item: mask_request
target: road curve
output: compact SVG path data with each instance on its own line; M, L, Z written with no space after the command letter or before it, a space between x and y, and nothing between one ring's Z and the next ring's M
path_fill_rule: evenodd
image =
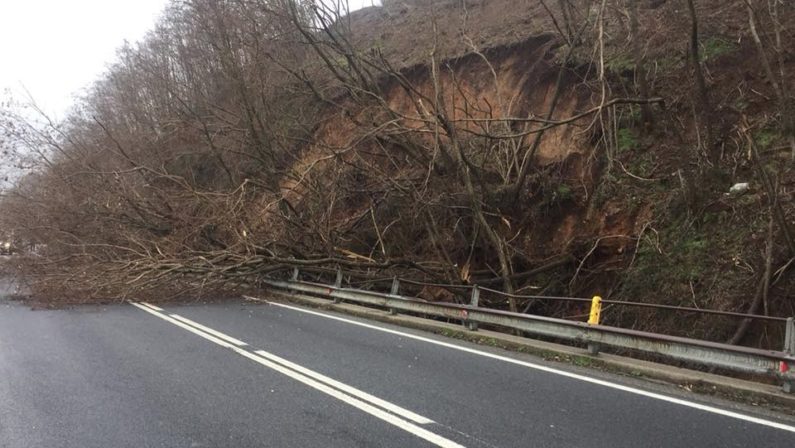
M35 312L14 303L0 302L0 447L424 447L714 447L786 446L795 440L795 424L790 418L693 395L676 389L477 346L383 324L279 304L226 303L206 305L153 307L142 303Z

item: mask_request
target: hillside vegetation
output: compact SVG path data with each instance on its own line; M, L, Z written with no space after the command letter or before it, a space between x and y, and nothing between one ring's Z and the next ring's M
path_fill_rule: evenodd
M32 151L39 166L1 199L0 226L36 252L16 259L13 268L28 280L36 297L54 304L151 296L162 299L256 288L258 279L289 266L337 268L377 277L397 275L441 283L475 283L523 293L607 298L786 316L793 316L795 110L793 106L795 4L779 0L384 0L384 5L351 12L311 0L173 1L151 33L141 42L119 49L117 60L62 123L32 126L6 110L2 126L7 146ZM617 308L605 310L604 323L759 346L780 345L782 328L680 313ZM489 307L578 319L587 311L582 306L536 300L485 299ZM430 300L464 300L450 291L426 288L414 292Z

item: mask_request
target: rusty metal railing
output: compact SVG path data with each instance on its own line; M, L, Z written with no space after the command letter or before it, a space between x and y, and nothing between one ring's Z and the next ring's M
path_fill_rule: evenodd
M262 279L260 283L269 287L331 299L335 301L346 301L385 308L393 313L407 312L446 318L461 321L470 331L476 331L479 324L487 324L540 336L586 345L595 356L603 346L654 354L680 361L721 368L736 372L759 374L774 377L781 382L784 391L795 392L795 323L794 319L723 311L619 301L601 300L601 303L700 313L740 318L782 322L786 325L786 336L782 350L766 350L596 324L499 310L480 306L480 295L482 291L520 298L590 302L594 299L506 294L500 291L473 285L445 285L421 282L394 277L377 279L381 283L391 282L390 293L342 287L344 273L340 270L324 270L323 273L335 273L334 285L300 280L301 272L293 267L290 280ZM469 292L469 304L430 302L417 298L400 295L400 284L448 286Z
M359 273L343 273L343 275L353 276L364 280L347 283L354 285L382 283L382 284L391 283L396 279L399 283L425 287L435 287L455 291L470 291L476 287L482 292L487 292L501 297L525 300L558 301L569 302L590 303L593 298L515 294L475 284L450 284L426 282L398 277L385 277L371 278ZM788 318L714 309L690 307L642 302L626 301L603 299L601 304L610 305L682 312L764 321L785 323ZM309 272L337 274L337 269L317 267L302 268L302 271ZM288 270L295 268L284 268Z

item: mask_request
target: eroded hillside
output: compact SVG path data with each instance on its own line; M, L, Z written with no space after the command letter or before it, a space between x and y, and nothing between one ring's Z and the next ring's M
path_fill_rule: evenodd
M23 181L4 202L3 225L14 229L20 240L45 248L19 263L40 297L62 300L77 295L105 300L167 287L176 295L255 287L260 277L292 265L345 269L377 277L396 274L445 283L475 283L541 295L588 296L792 316L793 202L792 49L793 6L780 2L639 0L518 2L498 0L440 1L394 1L348 14L308 2L269 1L229 5L196 0L172 5L161 26L145 41L122 52L119 62L58 131L30 141L53 155L53 162ZM780 329L740 325L732 320L623 308L604 314L609 324L759 345L778 339ZM499 301L485 296L484 304L519 311L579 319L581 307L536 300ZM450 291L428 288L414 292L431 300L462 300ZM749 184L731 193L733 184Z

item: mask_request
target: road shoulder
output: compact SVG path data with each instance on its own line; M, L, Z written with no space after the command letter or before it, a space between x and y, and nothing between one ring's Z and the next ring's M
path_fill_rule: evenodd
M342 313L349 315L429 332L455 339L537 356L549 361L561 362L635 378L672 385L690 392L727 399L736 402L790 415L795 415L795 394L786 394L776 386L734 378L605 353L594 356L579 348L521 337L489 330L468 331L461 325L454 324L402 314L393 315L386 311L345 303L338 303L306 295L269 291L267 301L279 301ZM249 301L266 301L262 298L246 296Z

